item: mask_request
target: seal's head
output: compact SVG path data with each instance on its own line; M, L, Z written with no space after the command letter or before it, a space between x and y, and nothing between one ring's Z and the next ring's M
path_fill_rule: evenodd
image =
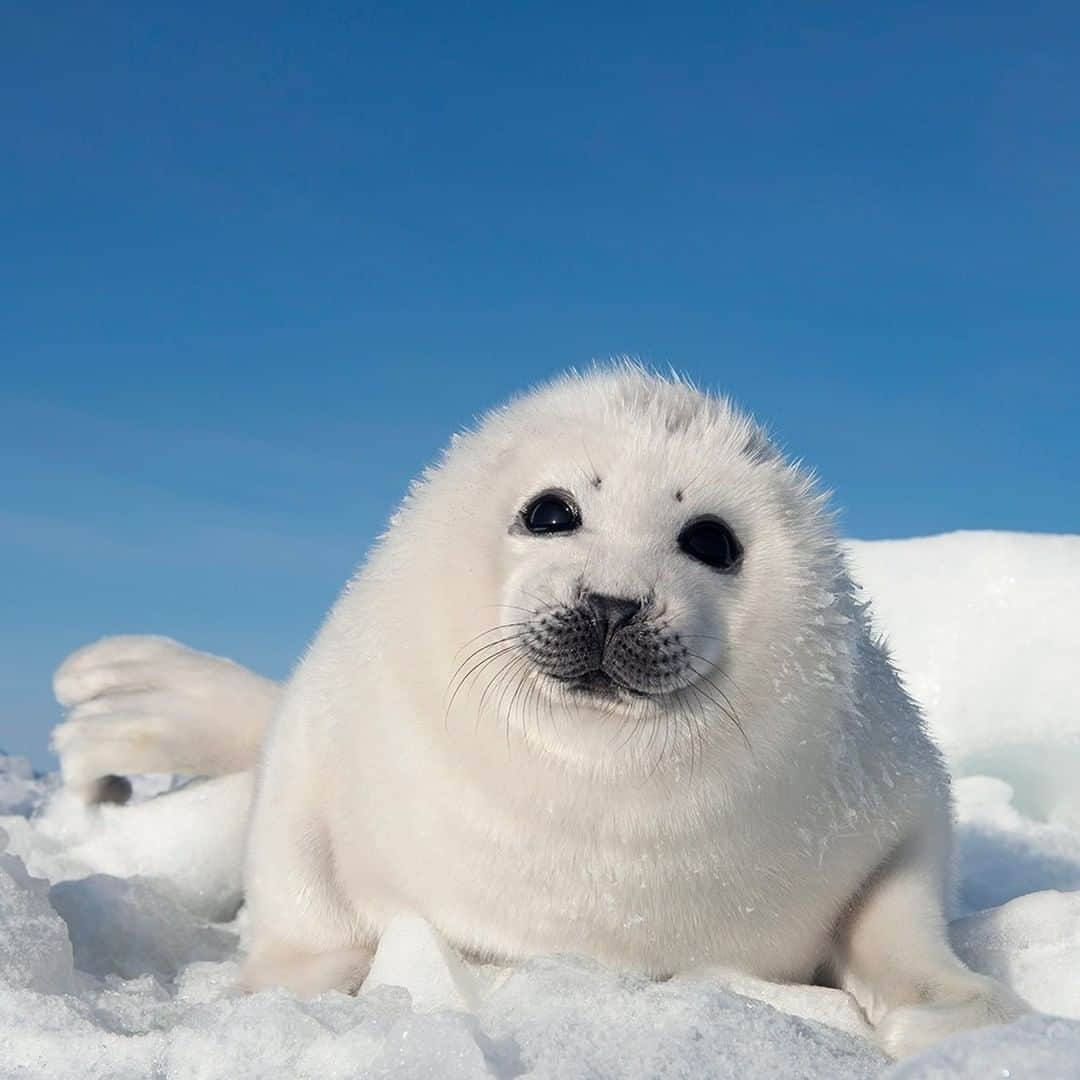
M487 416L476 431L460 436L414 496L413 508L438 526L412 533L445 538L429 569L453 612L449 624L428 644L447 673L447 716L495 717L508 734L553 755L594 768L655 768L662 758L689 763L700 751L747 752L765 748L789 723L785 702L811 707L814 692L834 697L845 676L847 583L823 499L807 474L784 460L760 427L725 400L629 365L566 377Z

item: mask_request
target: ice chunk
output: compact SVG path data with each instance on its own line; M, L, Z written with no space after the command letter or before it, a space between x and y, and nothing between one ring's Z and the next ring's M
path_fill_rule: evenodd
M100 976L116 974L128 979L149 973L167 981L173 978L183 964L194 961L220 960L232 955L237 945L235 934L204 923L140 878L123 879L105 875L97 875L53 885L50 896L54 908L67 924L77 969Z
M171 1032L166 1063L166 1074L177 1077L226 1078L238 1080L297 1076L296 1061L306 1046L326 1037L326 1027L303 1009L292 995L277 991L229 1001L211 1003L191 1010Z
M387 1080L404 1077L420 1080L477 1080L519 1076L525 1071L514 1039L493 1040L481 1031L475 1017L444 1012L431 1015L414 1015L402 1018L388 1034L384 1051L366 1075Z
M364 991L369 992L386 985L403 987L409 991L415 1011L426 1012L447 1008L467 1010L475 1009L481 995L481 986L477 978L436 930L420 917L404 913L393 920L382 935L369 973L364 984Z
M510 1037L519 1047L523 1066L531 1076L571 1080L576 1077L715 1076L786 1076L838 1078L876 1076L886 1061L873 1045L857 1037L781 1013L766 1004L735 995L712 980L686 978L657 983L638 977L616 974L592 964L564 959L541 959L528 962L488 999L479 1013L484 1030L496 1041Z
M0 982L8 986L55 993L70 992L74 987L72 948L65 925L50 904L48 882L31 876L18 856L0 853Z
M176 997L178 1002L189 1005L205 1004L221 998L237 995L240 982L240 964L238 960L226 960L222 962L193 962L184 967L176 980Z
M26 990L8 990L0 988L0 1067L5 1077L24 1077L30 1080L86 1080L90 1078L108 1078L112 1080L138 1080L161 1075L160 1065L166 1037L158 1031L133 1036L110 1031L89 1003L71 995L45 995Z
M388 1034L401 1019L411 1014L408 994L403 989L387 987L358 999L352 999L339 994L326 995L317 1002L308 1003L307 1007L327 1028L326 1034L308 1044L297 1060L297 1076L307 1076L352 1078L361 1069L385 1053ZM370 1075L370 1071L365 1069L364 1076Z
M93 1019L101 1029L118 1034L132 1036L165 1029L175 1023L182 1010L166 985L152 975L145 975L134 979L123 979L117 976L109 976L101 980L82 975L81 999L90 1006Z
M775 983L734 971L717 971L711 975L716 983L738 994L764 1002L783 1012L832 1027L868 1039L873 1039L873 1032L864 1014L850 994L840 990L814 986Z
M300 1001L285 991L270 991L250 996L239 996L192 1008L171 1031L164 1070L169 1077L232 1080L290 1080L308 1075L324 1080L357 1076L385 1050L387 1034L408 1007L407 996L382 994L358 999L334 992L314 1001Z
M985 1028L952 1038L896 1066L887 1073L887 1080L945 1080L949 1078L996 1078L1022 1080L1076 1080L1080 1075L1080 1022L1032 1014L1010 1025Z

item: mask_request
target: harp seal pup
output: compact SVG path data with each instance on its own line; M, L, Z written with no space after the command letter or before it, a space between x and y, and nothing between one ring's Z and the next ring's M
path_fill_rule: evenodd
M154 637L107 639L72 656L57 674L57 693L73 710L55 738L68 781L92 793L113 773L175 767L213 775L258 766L243 878L252 931L244 978L249 990L280 984L306 994L361 984L382 928L403 909L423 915L467 956L506 961L534 954L573 953L659 977L717 964L780 982L824 981L852 992L890 1053L903 1056L958 1030L1010 1019L1027 1008L1007 988L964 967L947 944L945 910L950 864L950 797L947 773L849 578L825 500L806 471L784 459L761 428L727 401L629 365L567 376L488 414L415 483L385 533L341 595L292 678L281 690L236 666Z

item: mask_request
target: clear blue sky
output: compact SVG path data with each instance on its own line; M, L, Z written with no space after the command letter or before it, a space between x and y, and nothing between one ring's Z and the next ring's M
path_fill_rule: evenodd
M681 370L742 400L833 486L850 536L906 536L960 528L1080 531L1080 358L1080 8L1074 3L926 3L242 5L44 4L8 3L0 20L1 133L0 226L0 745L47 764L51 667L68 649L107 631L161 631L283 676L414 473L477 411L562 368L620 352Z

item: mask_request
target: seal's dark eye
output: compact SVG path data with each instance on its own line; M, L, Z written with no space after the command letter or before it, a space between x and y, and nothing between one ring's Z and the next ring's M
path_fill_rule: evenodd
M736 568L742 557L742 546L730 528L721 520L710 516L689 522L678 535L678 543L681 550L695 559L720 571L730 571Z
M526 528L531 532L541 534L567 532L577 529L581 523L580 513L567 496L557 492L547 492L536 497L522 510L522 519Z

